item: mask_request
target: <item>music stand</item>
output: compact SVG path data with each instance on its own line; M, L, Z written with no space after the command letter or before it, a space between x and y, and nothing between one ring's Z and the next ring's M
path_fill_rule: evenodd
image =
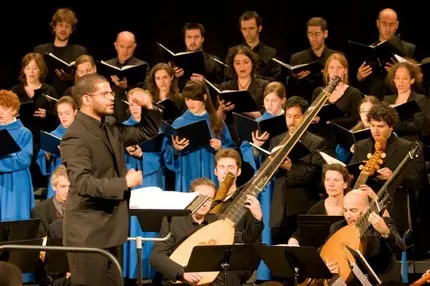
M187 272L212 272L219 271L223 273L223 282L226 286L227 271L233 271L256 270L262 260L255 250L253 245L249 244L237 244L235 245L211 245L195 246L192 251L189 261L184 271Z
M27 220L6 221L0 222L0 242L16 241L27 240L35 239L38 231L41 220L39 219L31 219Z
M40 253L36 251L32 250L24 251L13 251L10 250L6 251L0 251L0 261L6 261L15 265L24 273L35 272L37 266ZM1 242L0 245L33 245L42 246L43 239L39 239L23 240L17 241Z
M346 244L345 246L349 251L354 258L356 263L349 261L352 270L356 277L360 282L364 286L381 285L382 282L364 257L361 252L353 249Z
M329 279L333 276L319 254L314 247L276 246L259 245L254 246L256 251L268 267L274 276L294 279L294 285L298 285L298 279L311 278Z
M299 214L297 217L298 226L300 233L300 239L299 241L301 246L311 246L317 249L322 246L325 242L330 233L330 226L335 223L344 219L343 215L341 216L313 215L303 214Z
M139 236L135 237L129 237L128 239L129 241L134 240L136 241L136 246L138 265L137 285L143 285L142 274L142 255L143 241L162 241L167 240L170 236L170 224L173 216L186 216L192 213L187 209L179 210L175 209L171 210L161 209L130 209L130 216L136 216L142 231L145 232L159 232L163 218L166 216L169 227L169 232L167 236L163 238L147 238Z

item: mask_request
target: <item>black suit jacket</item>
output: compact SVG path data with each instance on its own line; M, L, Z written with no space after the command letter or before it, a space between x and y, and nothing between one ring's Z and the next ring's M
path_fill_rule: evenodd
M87 54L87 49L81 45L69 43L66 47L64 51L61 55L55 53L55 48L52 42L51 43L47 43L39 45L34 48L34 52L40 53L43 57L45 53L52 53L68 63L75 61L78 57L82 55ZM47 83L52 85L56 91L58 95L62 95L66 89L74 83L61 80L55 73L55 71L48 70L48 74Z
M100 126L101 122L79 111L75 120L64 135L61 142L61 152L62 162L66 166L70 183L70 188L65 208L64 225L64 246L80 246L106 248L117 246L125 242L128 234L128 224L129 220L128 207L129 190L126 183L125 176L127 172L124 155L124 147L140 143L157 135L161 116L160 112L153 110L142 110L142 119L139 125L133 126L124 126L116 122L115 118L106 116L105 124L109 138L109 142Z
M391 134L386 143L385 153L386 155L380 168L388 167L393 172L399 165L411 147L412 142L400 138L393 134ZM401 174L401 185L405 188L419 188L422 183L422 176L421 178L423 164L424 160L421 151L420 156L412 161L410 166L407 172L403 171ZM374 147L375 143L374 138L367 138L369 139L362 140L356 143L355 147L355 151L351 159L351 163L367 160L367 153L373 154L375 151ZM378 179L374 176L368 179L367 184L374 188L378 189L386 182L378 180Z
M378 275L382 282L400 282L401 280L400 271L395 258L396 253L404 250L405 246L400 236L392 219L388 217L383 217L384 220L387 226L390 230L390 234L387 238L383 238L379 232L377 232L371 225L365 235L365 251L363 254L366 259L377 275ZM334 223L330 228L330 237L338 230L347 225L346 220Z
M41 221L38 232L38 237L43 237L47 235L48 231L49 225L57 220L58 220L57 215L57 211L54 204L53 199L54 198L50 198L37 204L31 211L31 218L39 218Z
M321 180L321 167L324 163L324 160L318 152L318 150L325 151L326 147L326 141L319 137L307 131L302 136L300 140L312 153L300 159L296 164L294 161L291 168L288 172L280 168L275 175L275 182L271 206L270 227L279 227L282 223L285 216L289 216L307 212L309 208L319 200L319 183ZM271 139L269 150L279 145L286 133L277 136Z

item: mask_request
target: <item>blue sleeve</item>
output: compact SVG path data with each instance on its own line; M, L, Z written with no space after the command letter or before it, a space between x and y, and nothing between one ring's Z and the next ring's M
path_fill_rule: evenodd
M172 141L170 138L165 137L163 142L162 149L165 165L168 169L172 171L179 172L180 170L180 162L179 158L180 154L176 152L173 146Z
M25 169L29 167L31 163L33 152L33 144L32 135L30 132L26 132L17 142L21 149L19 152L5 156L0 159L0 172L4 173L9 172L13 172Z
M236 146L234 142L231 137L230 133L227 126L224 123L224 127L221 133L221 144L222 148L235 148Z
M242 155L243 161L247 163L253 168L254 172L257 171L258 167L257 168L257 163L254 157L253 150L251 145L245 142L242 142L240 146L240 151ZM259 158L256 159L259 160Z

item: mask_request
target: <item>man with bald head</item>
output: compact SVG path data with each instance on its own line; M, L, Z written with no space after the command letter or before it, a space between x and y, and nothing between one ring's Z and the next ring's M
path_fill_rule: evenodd
M134 56L134 52L137 45L135 35L128 31L123 31L118 34L114 46L117 53L116 57L105 62L109 64L121 68L130 65L139 66L145 70L141 78L137 80L122 78L118 75L111 75L110 80L112 89L115 94L115 115L121 122L127 120L129 116L128 112L128 105L124 103L127 99L126 91L127 91L137 86L142 87L145 85L146 79L149 74L150 68L150 64L139 59ZM109 78L108 75L102 74Z
M117 57L111 59L107 61L107 63L116 66L120 68L124 66L131 65L146 65L146 73L145 77L141 79L141 82L144 82L149 72L150 67L148 63L137 58L133 56L136 46L137 46L135 36L134 34L128 31L123 31L118 33L114 46L117 52ZM131 88L136 86L139 82L128 82L126 78L122 79L116 75L112 75L111 79L114 84L124 90L127 90Z
M373 95L382 100L384 95L388 93L386 82L386 78L387 72L391 67L395 60L392 62L386 62L384 70L373 70L369 63L363 62L358 69L356 77L358 81L359 88L364 94ZM376 23L379 33L378 40L371 45L375 46L384 41L388 41L394 37L399 26L399 24L397 12L390 8L385 8L380 11ZM414 44L403 41L401 41L401 44L406 57L413 58L416 47Z
M391 218L389 217L383 217L372 211L368 219L370 226L365 234L365 251L364 256L371 266L382 282L401 282L400 272L395 259L395 253L404 250L405 246ZM333 224L330 228L330 236L343 227L347 225L355 225L361 217L369 208L369 198L366 192L357 189L349 192L345 195L343 203L343 213L345 220ZM327 265L332 273L338 272L337 262L333 261L327 261Z

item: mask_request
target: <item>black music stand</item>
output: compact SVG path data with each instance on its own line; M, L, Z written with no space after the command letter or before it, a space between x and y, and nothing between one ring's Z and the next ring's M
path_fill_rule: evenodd
M0 251L0 261L6 261L15 265L24 273L35 272L37 268L40 252L32 250L24 251L15 251L10 250L6 251ZM41 246L44 239L40 238L41 239L37 239L23 240L15 241L1 242L0 245L32 245Z
M298 227L300 234L300 239L299 241L301 246L311 246L317 249L323 245L327 239L330 233L330 226L335 223L339 221L344 220L343 216L312 215L305 214L299 214L297 217Z
M27 220L6 221L0 222L0 242L16 241L27 240L35 239L38 231L41 220L39 219L31 219Z
M361 252L353 249L347 245L345 246L354 258L356 263L349 261L352 270L356 277L360 282L364 286L381 285L382 282L367 261L361 253Z
M254 246L256 251L268 267L274 276L294 279L294 285L297 285L299 279L310 278L331 279L333 276L319 254L314 247L277 246L258 245Z
M130 216L136 216L139 222L140 227L143 232L159 232L163 218L166 216L169 227L169 233L166 237L162 238L145 238L140 236L136 237L129 237L128 240L136 240L136 250L137 252L138 266L137 285L143 285L142 272L142 255L143 241L162 241L168 239L170 236L170 224L173 216L186 216L192 213L187 209L172 209L174 210L166 209L130 209Z
M190 258L186 267L185 268L185 272L210 272L219 271L223 273L223 282L226 286L227 271L233 271L256 270L262 260L255 250L253 245L249 244L238 244L236 245L211 245L195 246L192 251Z

